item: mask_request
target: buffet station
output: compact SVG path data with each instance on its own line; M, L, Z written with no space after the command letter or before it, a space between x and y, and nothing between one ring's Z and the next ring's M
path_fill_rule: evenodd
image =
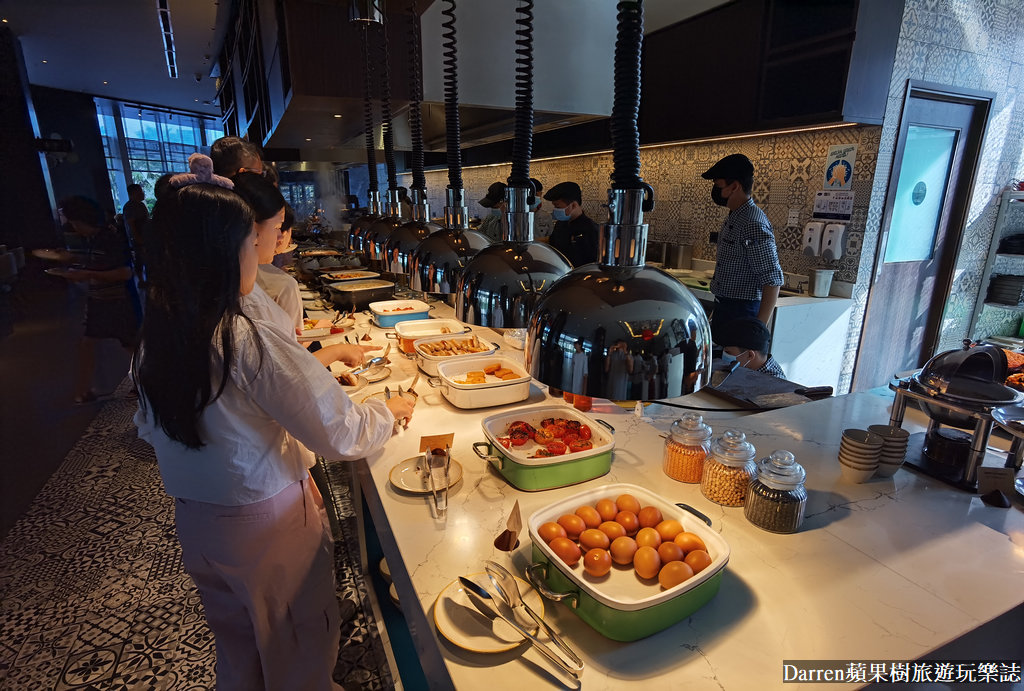
M384 555L365 562L366 574L386 573L430 688L522 688L526 683L558 688L677 688L715 684L727 689L781 685L784 660L914 660L1024 603L1024 512L1011 483L1004 493L1009 509L982 500L976 484L979 468L1021 469L1017 437L990 434L1000 415L994 402L1014 406L1021 396L1011 389L958 414L967 393L1007 375L1000 349L985 345L945 354L909 380L878 390L800 403L753 414L700 390L664 402L701 409L684 411L656 401L634 405L597 398L582 403L531 378L518 333L463 323L443 300L377 300L356 311L333 290L310 302L308 317L344 317L327 337L376 346L385 354L386 377L362 384L352 398L412 394L418 399L413 417L379 455L356 462L364 536ZM940 422L953 429L971 428L974 444L953 458L929 441ZM918 469L919 455L959 469L955 480Z

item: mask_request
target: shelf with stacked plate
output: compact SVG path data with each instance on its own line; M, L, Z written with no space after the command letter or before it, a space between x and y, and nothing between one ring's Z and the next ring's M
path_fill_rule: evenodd
M976 339L993 335L1018 335L1024 313L1024 205L1014 203L1024 200L1024 191L1005 190L1001 197L991 245L981 277L978 294L969 329L970 336Z

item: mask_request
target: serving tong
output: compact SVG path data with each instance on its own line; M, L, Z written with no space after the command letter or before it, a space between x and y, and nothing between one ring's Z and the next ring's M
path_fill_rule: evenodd
M509 605L503 597L499 599L494 598L487 589L467 577L459 576L459 581L463 587L466 595L475 608L489 620L500 618L533 646L540 653L560 670L578 681L583 671L582 662L569 664L553 651L518 621L514 615L510 616L502 609L502 604Z

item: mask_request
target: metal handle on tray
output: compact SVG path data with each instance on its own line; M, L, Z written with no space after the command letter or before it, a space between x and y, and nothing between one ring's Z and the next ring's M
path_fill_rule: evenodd
M597 418L593 418L596 422L607 428L610 432L614 434L615 428L609 423L603 420Z
M704 514L690 505L683 503L676 503L676 506L694 515L706 523L710 528L712 525L712 520Z
M440 377L434 377L432 376L427 378L427 382L431 388L440 388L443 382Z
M483 441L484 442L479 441L477 442L473 442L472 447L475 453L483 460L495 463L499 469L503 469L503 459L498 456L490 455L491 446L489 442ZM488 454L482 454L479 447L485 448Z
M538 592L547 599L556 602L561 602L564 600L569 600L568 605L575 610L579 605L579 591L558 592L551 590L547 585L545 580L547 569L549 565L546 563L531 563L525 569L526 574L529 581Z
M396 331L389 331L385 333L385 337L386 339L395 340L399 340L399 338Z

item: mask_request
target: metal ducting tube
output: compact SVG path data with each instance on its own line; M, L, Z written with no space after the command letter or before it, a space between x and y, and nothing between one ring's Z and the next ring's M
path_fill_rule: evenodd
M545 290L572 268L562 254L547 244L533 241L534 215L532 208L536 193L529 175L533 127L533 0L524 0L517 8L516 108L511 173L508 179L505 194L506 210L502 219L504 241L490 246L477 254L466 266L459 281L455 315L462 321L494 328L524 328L529 325L530 316Z
M643 213L653 208L653 189L640 178L637 119L640 95L640 58L643 34L642 0L618 2L618 36L615 53L615 96L611 121L614 165L608 199L610 221L601 227L599 263L577 268L555 283L541 299L531 319L526 348L527 364L532 375L544 383L572 393L618 400L649 400L683 395L698 390L710 380L711 338L709 322L699 302L688 289L666 273L643 265L648 225L643 223Z
M432 293L452 294L456 292L459 276L471 257L491 243L487 237L468 229L468 215L464 200L461 161L461 141L458 106L457 50L455 0L445 0L445 6L441 13L446 18L442 25L445 44L444 57L445 104L448 172L449 184L446 191L445 227L433 233L418 244L409 261L410 287L414 290Z

